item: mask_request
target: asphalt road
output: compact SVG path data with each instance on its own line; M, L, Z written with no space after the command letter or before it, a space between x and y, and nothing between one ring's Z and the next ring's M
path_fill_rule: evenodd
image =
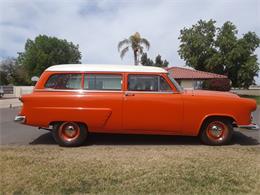
M0 145L34 145L41 144L45 145L52 144L56 144L53 139L51 133L45 130L40 130L37 128L19 124L13 122L15 115L19 112L19 108L0 108ZM91 134L88 139L85 145L196 145L201 144L198 138L194 137L169 136L147 135L122 135L100 134ZM260 145L260 131L244 130L240 129L236 129L233 137L232 144L243 145ZM260 106L254 114L255 121L260 125Z

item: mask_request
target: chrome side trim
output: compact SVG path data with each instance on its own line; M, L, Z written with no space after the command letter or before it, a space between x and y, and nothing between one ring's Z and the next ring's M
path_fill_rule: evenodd
M25 116L21 116L19 115L15 117L14 121L20 123L25 123L26 117Z
M141 94L179 94L179 92L175 92L171 91L167 92L159 91L125 91L125 93Z
M248 125L238 125L239 128L242 128L252 130L259 130L259 126L256 124L252 124Z

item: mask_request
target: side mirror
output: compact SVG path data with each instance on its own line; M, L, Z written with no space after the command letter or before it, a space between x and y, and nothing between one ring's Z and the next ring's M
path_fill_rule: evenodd
M39 80L39 77L35 76L34 75L31 79L31 81L36 82Z

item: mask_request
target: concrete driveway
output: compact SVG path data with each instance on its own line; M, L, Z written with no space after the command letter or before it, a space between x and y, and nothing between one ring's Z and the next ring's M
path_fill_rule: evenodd
M19 124L12 122L15 116L19 111L19 107L13 108L0 108L0 119L1 117L0 126L0 145L10 145L14 144L17 145L40 144L55 144L50 132L44 130L40 130L37 128ZM200 144L199 138L193 137L169 136L147 135L122 135L100 134L91 134L86 144L97 145L196 145ZM252 131L248 130L236 129L233 139L232 144L243 145L256 145L260 144L260 131ZM254 117L260 125L260 106L254 114Z

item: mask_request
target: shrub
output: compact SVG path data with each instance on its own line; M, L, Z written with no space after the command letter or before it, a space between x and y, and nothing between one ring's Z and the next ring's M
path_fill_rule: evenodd
M218 78L216 79L212 79L204 81L203 85L203 89L209 90L222 91L229 91L231 89L230 80L226 78Z

